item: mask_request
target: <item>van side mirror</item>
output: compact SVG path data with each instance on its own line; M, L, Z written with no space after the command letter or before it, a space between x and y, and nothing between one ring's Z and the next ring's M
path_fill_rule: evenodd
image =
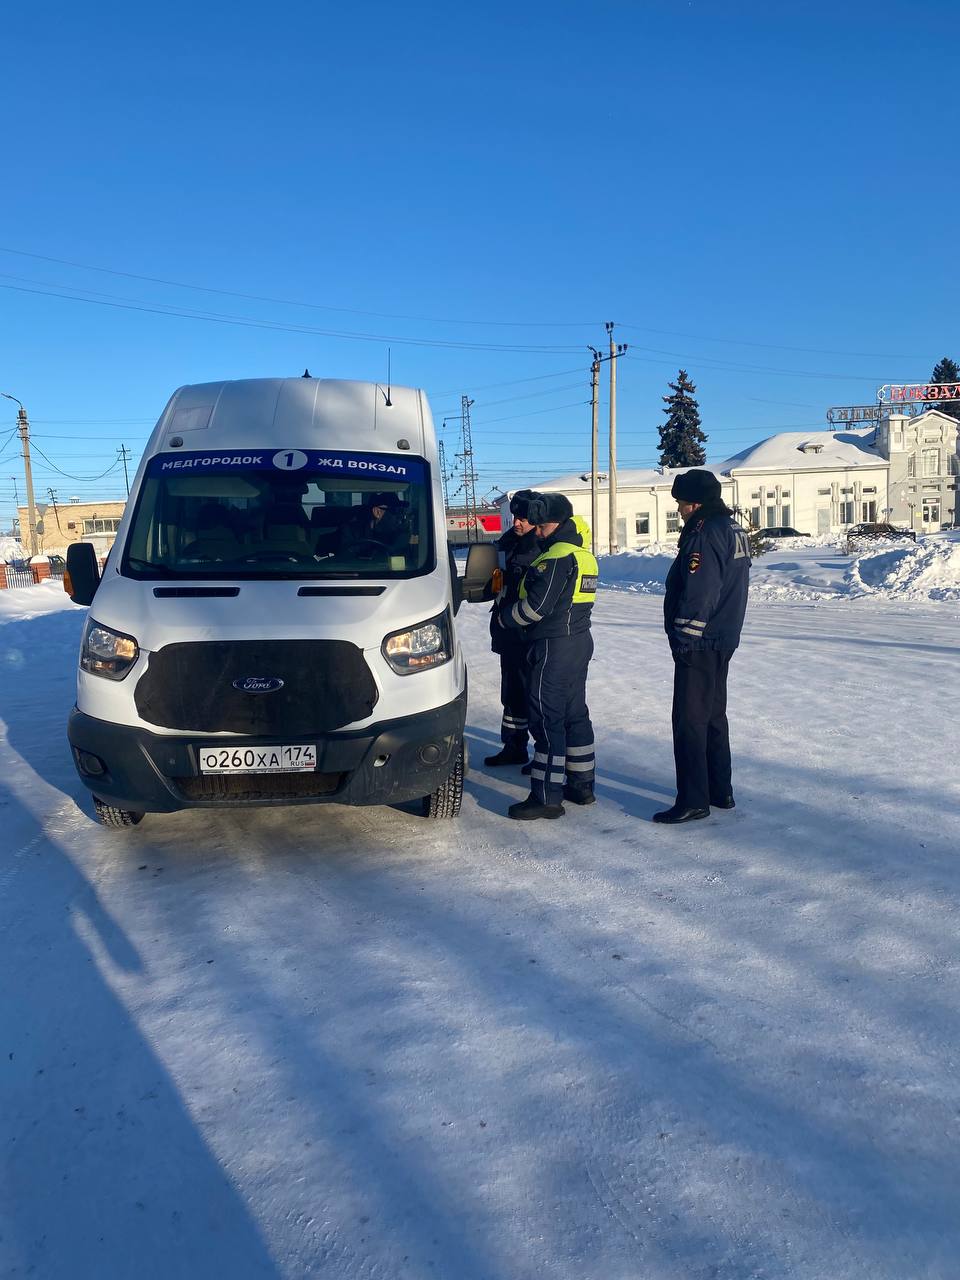
M68 546L66 556L66 569L64 577L64 589L75 604L85 605L91 604L100 581L100 572L95 548L91 543L79 542Z
M452 598L454 616L458 613L463 602L462 581L459 575L456 561L452 547L448 543L448 560L451 578Z
M498 553L496 546L492 544L477 543L470 546L465 572L462 582L462 596L467 603L478 603L492 599L495 593L493 586L494 575L499 566Z

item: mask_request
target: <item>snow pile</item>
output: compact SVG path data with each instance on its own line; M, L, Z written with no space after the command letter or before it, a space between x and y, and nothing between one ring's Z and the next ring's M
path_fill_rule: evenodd
M877 601L935 603L960 601L960 538L952 534L911 543L882 544L856 557L847 554L835 538L778 540L766 554L754 561L751 572L751 595L754 599L781 602L819 602L871 598ZM616 590L663 596L666 576L676 554L676 545L655 545L645 549L603 556L599 560L601 585Z
M38 615L68 609L73 610L82 607L73 604L63 590L63 585L60 579L46 579L41 584L22 588L11 588L0 590L0 624L9 621L32 618Z
M629 591L651 594L664 594L664 583L671 564L676 556L676 545L654 543L645 548L600 556L598 560L601 585Z
M770 539L766 540L770 549L779 551L788 550L803 550L829 548L842 549L847 541L845 535L833 533L819 535Z
M851 595L871 595L893 600L924 601L960 601L960 541L944 540L877 550L857 558L847 571L846 580Z
M2 536L0 539L0 562L8 563L14 559L26 558L26 553L21 543L17 538L10 536Z

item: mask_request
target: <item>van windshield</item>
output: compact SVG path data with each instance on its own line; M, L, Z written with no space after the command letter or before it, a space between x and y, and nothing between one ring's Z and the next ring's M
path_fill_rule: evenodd
M123 558L123 572L136 578L411 577L432 568L432 529L429 474L424 459L400 455L247 448L241 452L171 452L154 456L148 463Z

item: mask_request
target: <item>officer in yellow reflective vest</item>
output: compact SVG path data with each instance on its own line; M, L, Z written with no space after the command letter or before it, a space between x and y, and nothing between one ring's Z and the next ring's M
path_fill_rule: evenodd
M535 749L533 764L525 768L531 779L531 795L508 809L510 818L522 820L563 817L563 798L580 805L594 804L595 757L593 732L585 696L587 669L592 654L591 615L597 587L598 565L587 547L590 533L584 520L573 517L572 506L563 493L535 494L528 503L528 520L537 526L540 554L526 570L515 605L500 618L505 627L522 631L528 643L529 721Z

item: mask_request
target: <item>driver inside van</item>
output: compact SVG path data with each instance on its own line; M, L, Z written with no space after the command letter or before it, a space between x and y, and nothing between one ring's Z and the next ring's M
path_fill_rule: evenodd
M341 533L341 552L361 558L371 558L382 551L389 555L398 555L404 553L410 544L406 511L407 505L393 492L385 491L372 494L345 525Z

